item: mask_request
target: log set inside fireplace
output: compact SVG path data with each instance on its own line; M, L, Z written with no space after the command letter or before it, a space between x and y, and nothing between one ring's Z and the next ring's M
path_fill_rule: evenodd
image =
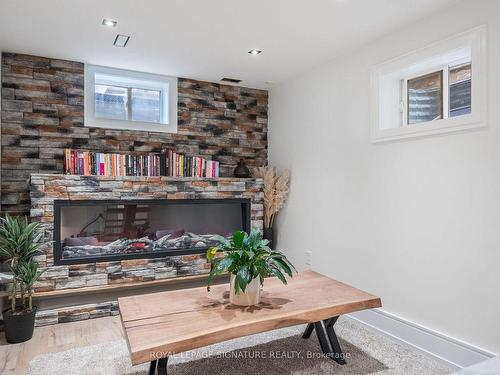
M250 227L251 204L249 199L177 199L175 200L90 200L78 201L54 200L54 261L56 265L143 258L155 258L173 255L198 254L204 253L209 247L218 245L220 236L229 236L236 230L248 231Z

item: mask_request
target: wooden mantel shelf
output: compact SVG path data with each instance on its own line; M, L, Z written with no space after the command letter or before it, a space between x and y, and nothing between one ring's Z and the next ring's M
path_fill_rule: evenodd
M237 181L262 180L258 178L251 177L247 178L227 177L183 177L161 176L109 176L91 175L87 176L83 175L59 174L40 173L33 173L29 175L31 179L49 180L66 179L70 180L89 179L94 179L108 181L159 181L157 180L166 181L203 181L207 180L222 181L232 182Z
M202 274L200 275L182 276L150 281L143 281L123 283L111 284L99 286L85 287L80 288L64 289L42 292L37 292L32 296L36 299L53 298L79 295L94 294L107 292L138 289L146 287L178 284L186 282L199 281L207 280L209 274ZM219 275L214 278L214 280L222 279L227 275Z

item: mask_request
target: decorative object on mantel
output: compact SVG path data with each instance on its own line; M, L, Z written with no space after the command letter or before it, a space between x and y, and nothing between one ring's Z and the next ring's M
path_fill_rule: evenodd
M235 177L240 178L248 178L250 175L250 171L246 165L244 161L244 159L240 159L236 168L235 168L233 173Z
M11 303L11 307L3 312L6 340L10 343L18 343L30 340L33 334L36 309L32 304L33 285L37 281L41 274L33 257L38 254L40 248L49 242L44 240L44 231L41 223L37 222L29 223L26 217L19 217L13 218L7 214L6 217L0 219L0 256L5 257L10 264L10 268L13 274L12 285L10 295ZM21 306L17 305L18 294L20 294Z
M264 277L270 274L278 277L283 283L287 284L285 274L292 278L292 270L296 272L295 268L289 261L284 254L276 250L272 250L268 245L269 241L262 238L259 229L253 229L249 235L242 231L236 231L230 240L219 236L220 247L212 247L207 252L207 258L211 263L207 289L210 290L210 282L213 277L230 271L230 302L235 305L244 306L257 305L260 301L260 288L264 281ZM223 256L218 256L221 252Z
M270 241L271 247L276 245L274 229L274 224L275 218L280 209L284 206L289 193L289 184L290 180L289 171L285 170L281 176L277 175L275 167L260 167L254 169L254 177L262 178L264 182L264 238Z

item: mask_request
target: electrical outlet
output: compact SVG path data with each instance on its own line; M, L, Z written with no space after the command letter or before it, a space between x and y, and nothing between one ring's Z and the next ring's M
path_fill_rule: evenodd
M306 256L306 265L311 266L312 266L312 251L307 251L305 252Z

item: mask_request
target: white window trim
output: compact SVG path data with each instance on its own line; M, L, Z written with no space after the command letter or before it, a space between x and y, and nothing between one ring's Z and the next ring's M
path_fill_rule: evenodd
M94 127L114 129L157 132L170 133L177 133L177 78L173 77L112 68L85 64L84 115L85 127ZM140 84L133 83L133 88L138 88L158 90L162 91L161 100L161 123L99 118L95 116L95 74L97 73L133 80L140 80ZM111 80L110 85L116 85L116 83ZM168 97L168 101L164 99Z
M371 100L370 109L371 139L374 143L453 132L485 127L487 110L486 105L487 97L486 34L486 26L481 26L410 53L373 67L371 73ZM460 116L395 128L382 129L380 120L381 93L381 79L385 76L399 71L403 72L408 68L425 61L450 52L466 48L470 47L472 66L471 103L472 113ZM405 79L416 73L409 68L409 72L401 77Z

